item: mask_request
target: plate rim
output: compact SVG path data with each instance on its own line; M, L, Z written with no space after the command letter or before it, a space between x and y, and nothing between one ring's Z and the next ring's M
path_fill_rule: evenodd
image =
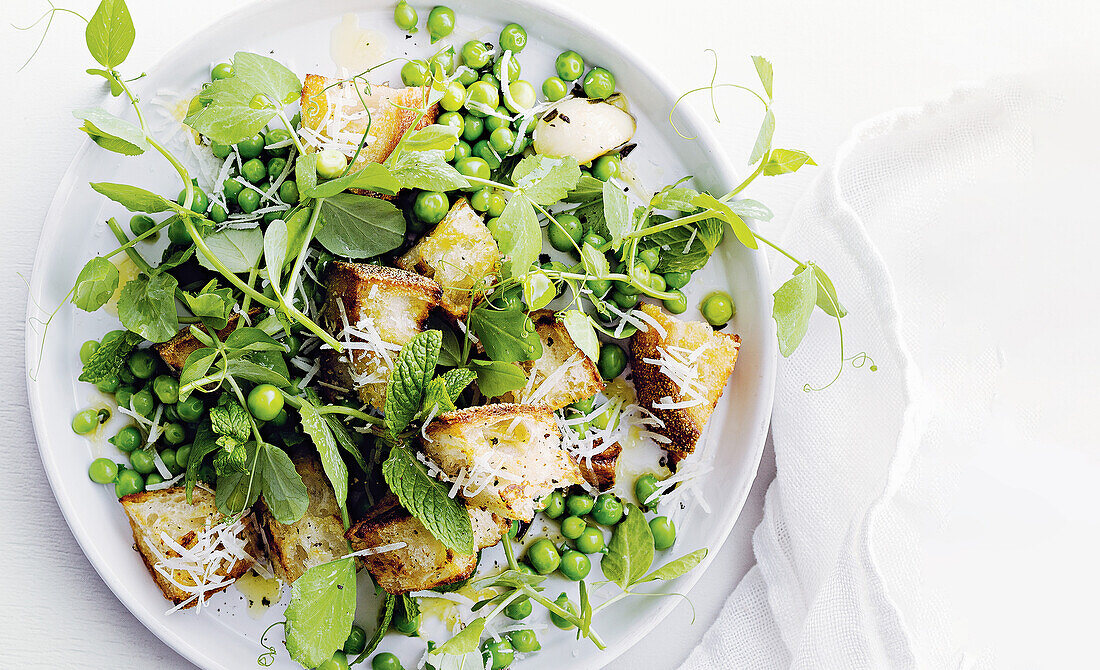
M204 652L203 648L179 634L160 617L153 616L138 606L137 597L122 579L101 567L107 562L86 528L59 479L60 475L44 443L45 410L36 390L38 381L31 376L37 349L32 345L39 337L32 324L41 311L34 298L42 293L48 259L43 254L44 242L63 233L61 211L66 203L61 194L71 189L76 181L75 167L95 145L90 138L84 138L65 170L44 217L32 267L24 326L25 368L31 421L40 458L53 495L74 538L100 578L131 614L155 636L184 658L206 669L224 668L224 664ZM722 522L717 541L697 569L679 578L685 594L695 587L727 540L742 512L759 470L769 430L777 377L778 349L770 319L764 318L765 336L761 342L761 368L757 385L758 400L752 418L756 427L746 458L752 476ZM512 6L569 24L578 35L598 39L647 77L651 86L667 99L674 100L680 96L671 82L634 48L586 17L541 0L497 0L502 9ZM653 615L635 625L614 646L590 656L589 660L573 667L594 669L607 666L649 634L678 604L677 599L662 599ZM677 110L691 122L701 145L714 148L712 159L717 177L732 184L736 174L729 155L718 142L713 130L691 106L682 106ZM191 38L220 23L239 21L266 3L256 1L244 4L187 34L145 71L151 77L179 58ZM752 271L760 286L770 286L770 268L766 252L750 255ZM388 4L387 0L366 0L358 11L373 9L373 5ZM111 101L115 107L125 106L117 101Z

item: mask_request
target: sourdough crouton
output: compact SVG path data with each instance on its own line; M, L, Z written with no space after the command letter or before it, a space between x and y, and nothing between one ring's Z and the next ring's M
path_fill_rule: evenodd
M369 162L381 163L388 158L404 134L415 124L418 130L433 123L439 112L438 104L432 105L421 119L418 110L424 105L430 92L429 87L413 87L398 89L380 85L368 86L362 83L354 84L348 81L339 82L309 73L304 80L301 98L301 124L299 134L309 152L330 148L338 150L350 159L355 153L365 131L370 130L366 145L355 160L352 171L359 169Z
M215 594L225 590L251 567L260 553L259 538L250 515L230 525L220 523L223 516L217 509L213 494L199 487L192 491L192 503L187 503L184 487L173 487L161 490L140 492L124 496L120 501L129 520L135 541L135 547L153 578L166 597L181 609L194 607ZM196 581L196 573L204 578Z
M319 460L314 454L294 456L295 469L301 477L309 495L309 506L301 519L287 526L275 520L261 497L258 508L262 531L266 537L269 555L275 573L285 584L292 584L309 568L340 558L348 553L344 535L344 528L335 494Z
M398 543L405 543L404 547L362 557L362 562L380 587L392 594L429 589L461 581L470 577L476 568L478 554L461 555L448 548L431 535L424 525L400 505L396 497L391 492L367 511L366 516L348 531L346 536L356 551ZM497 544L509 527L509 522L485 510L471 507L469 511L473 529L474 545L478 550Z
M614 442L609 447L589 458L578 458L579 465L583 476L586 481L601 492L609 490L614 487L617 471L617 466L622 450L620 442ZM593 444L594 448L599 448L603 443L602 438L596 438Z
M564 325L555 319L553 310L545 309L530 314L542 344L542 356L536 360L517 363L528 375L528 383L522 390L510 392L502 396L502 401L525 404L544 404L555 410L560 409L573 402L590 397L604 388L604 383L594 362L577 347Z
M327 349L321 353L322 380L344 390L357 392L361 401L377 408L384 408L385 392L392 365L401 347L424 329L424 323L431 309L439 304L441 289L433 280L398 269L359 263L331 262L325 280L328 296L322 311L322 324L337 339L345 343L345 351L340 353Z
M675 455L683 456L692 453L734 369L740 346L740 336L715 332L707 323L679 321L654 305L646 303L639 308L661 325L663 332L651 325L634 335L631 342L631 367L639 405L653 412L664 424L652 429L672 440L664 448Z
M175 336L164 342L153 345L153 349L158 353L163 361L172 369L178 372L182 369L188 356L196 350L204 346L201 342L192 335L189 326L185 326L179 330ZM227 326L216 333L219 339L223 340L236 329L239 315L234 313L227 321ZM250 314L258 312L250 311Z
M583 479L576 461L561 447L561 434L548 407L511 404L494 404L442 413L429 424L421 441L423 450L452 481L461 480L461 493L469 505L482 508L506 518L530 521L534 514L536 501L556 489L581 483Z
M471 304L475 305L482 299L484 290L494 283L499 272L500 254L496 241L478 213L470 206L465 198L460 198L441 222L395 263L397 267L432 278L443 288L441 308L455 320L465 318Z

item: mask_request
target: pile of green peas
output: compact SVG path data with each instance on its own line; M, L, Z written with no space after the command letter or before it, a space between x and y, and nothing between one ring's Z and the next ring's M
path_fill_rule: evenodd
M602 527L612 528L622 520L624 513L624 504L612 493L604 493L594 497L584 493L564 494L557 490L541 500L541 511L547 518L560 519L561 534L568 540L560 549L548 538L538 538L527 549L525 558L531 570L539 574L549 574L557 570L569 580L579 581L587 577L591 569L591 555L606 552L606 542Z

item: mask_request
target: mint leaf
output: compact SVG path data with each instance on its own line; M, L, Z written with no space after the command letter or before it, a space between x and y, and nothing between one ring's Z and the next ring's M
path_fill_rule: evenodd
M621 523L616 527L611 540L608 545L608 552L601 560L601 568L607 578L625 590L631 585L638 582L648 571L653 561L654 549L652 532L641 510L633 504L628 502L626 515Z
M498 397L508 392L523 388L528 378L521 367L509 362L470 360L477 377L478 388L482 394L489 398Z
M437 330L430 330L418 334L409 342L403 346L395 362L387 388L384 411L385 422L391 434L395 436L404 430L420 410L425 392L436 366L441 345L442 333Z
M757 72L766 94L770 101L773 95L772 91L773 81L773 69L772 65L768 60L761 56L753 56L752 59Z
M741 217L731 209L729 205L718 200L709 194L701 193L693 201L699 206L713 210L718 217L729 224L738 240L745 246L751 249L758 249L758 244L751 230Z
M143 339L140 335L128 331L116 330L108 333L103 337L100 345L84 365L78 380L96 384L113 375L117 374L125 363L128 356Z
M656 271L663 273L668 272L694 272L704 266L724 236L724 225L719 219L707 219L698 222L647 235L642 241L641 248L656 247L660 252L660 258Z
M88 50L97 62L107 68L114 68L124 62L133 44L135 37L135 29L128 8L123 0L102 0L87 25L85 34Z
M476 373L467 368L457 368L444 372L442 378L446 384L446 388L452 403L456 402L465 388L476 378Z
M827 314L835 318L842 318L847 315L847 311L839 301L832 281L824 271L818 266L811 263L817 283L817 293L816 306Z
M326 413L323 417L338 445L350 454L364 472L369 472L370 470L360 450L358 445L344 425L336 415Z
M625 193L616 185L609 180L603 185L603 207L604 219L612 244L612 249L616 250L621 246L623 236L631 231L631 223L629 202Z
M542 236L537 216L529 198L522 191L513 195L495 224L489 228L497 242L501 252L511 263L512 276L523 275L537 259L542 247Z
M238 443L232 437L224 436L217 439L217 444L223 448L215 456L213 463L216 472L219 476L234 473L243 473L247 471L247 461L248 455L244 443Z
M766 113L760 129L753 149L747 164L752 165L756 163L761 159L768 155L774 131L775 118L773 113L769 107Z
M577 185L581 175L576 159L571 156L556 158L535 154L524 158L517 164L512 173L512 182L531 200L545 206L554 204L567 197Z
M286 624L286 647L293 659L305 668L314 668L329 660L348 638L353 622L356 604L356 570L354 558L344 558L313 567L304 572L292 586L291 601L285 610Z
M393 164L391 171L393 176L402 187L444 192L457 189L471 189L471 183L447 161L443 151L434 149L422 151L408 151L400 155Z
M309 499L307 490L291 459L282 449L265 443L259 457L259 464L262 474L262 490L265 502L277 521L283 524L291 524L301 519L308 507Z
M671 580L683 575L695 568L708 555L708 550L703 548L671 561L634 582L635 584L661 580Z
M402 212L390 202L381 199L343 193L322 200L320 216L323 227L316 233L316 240L334 255L357 259L370 258L397 248L404 242L406 221Z
M80 309L91 312L99 309L109 300L118 286L119 280L119 273L117 267L107 259L97 256L87 262L77 278L73 293L72 302Z
M210 409L209 414L211 428L215 434L232 437L241 442L247 441L251 431L251 426L247 412L237 400L228 395L224 394L219 400L218 405Z
M164 342L176 334L180 327L176 311L175 294L178 284L176 278L167 273L150 276L142 274L124 285L118 303L118 316L122 324L132 331L153 342Z
M561 314L561 320L574 343L584 354L594 362L598 360L600 348L599 340L593 327L591 317L578 309L571 309Z
M186 470L184 482L186 498L189 504L191 500L191 493L198 478L198 472L203 460L206 456L220 448L216 441L217 435L212 429L209 421L204 421L197 430L189 454L188 461L185 465Z
M784 357L789 357L797 348L807 331L810 317L817 301L817 284L812 266L805 266L779 288L774 294L773 310L772 314L777 326L780 350Z
M469 317L469 327L479 339L490 359L503 362L512 362L534 360L540 357L542 353L541 342L528 316L518 307L500 310L492 308L486 301L471 310Z
M429 476L424 465L418 461L408 447L401 445L394 445L382 467L383 476L388 486L398 498L402 506L423 523L432 535L442 543L459 553L468 555L474 552L473 533L469 515L466 509L447 495L448 491L444 485Z
M436 377L429 382L424 393L420 409L417 415L418 420L428 416L433 413L437 414L454 410L455 406L449 393L446 381L441 377Z
M156 213L172 209L172 203L165 198L149 191L131 185L102 182L98 183L90 183L91 188L134 212Z
M151 148L143 132L136 126L113 115L99 108L85 108L72 112L75 117L84 121L80 129L88 134L90 138L100 146L111 151L125 155L139 155Z
M312 403L303 399L299 412L303 429L311 438L318 452L324 470L333 488L339 507L344 508L346 504L348 491L348 472L347 467L339 453L337 442L328 425Z
M801 150L773 149L769 155L768 160L763 169L763 175L770 176L795 172L804 165L817 165L807 153Z

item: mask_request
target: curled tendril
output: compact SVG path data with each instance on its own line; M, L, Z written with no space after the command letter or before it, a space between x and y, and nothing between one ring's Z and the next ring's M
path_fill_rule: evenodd
M670 110L669 115L669 122L675 132L682 138L686 140L696 140L697 136L688 136L681 132L674 119L674 114L679 106L688 96L701 91L709 91L711 105L716 123L721 123L718 113L714 90L725 87L739 89L752 94L764 105L766 110L769 106L769 102L753 89L741 85L724 83L716 83L719 62L717 53L712 49L705 49L714 57L714 65L711 79L708 85L695 88L687 91L678 98Z
M42 46L54 19L55 15L59 12L69 13L79 18L87 23L88 19L76 11L69 9L56 7L52 2L48 2L50 9L45 12L37 19L32 23L26 26L22 27L10 24L14 29L22 31L27 31L32 29L46 19L46 25L38 42L35 48L30 55L17 72L21 72L33 59Z
M269 631L273 628L281 625L286 626L286 620L273 623L263 632L259 640L260 645L264 647L266 651L258 656L256 661L258 666L269 667L273 664L277 654L276 648L265 642L265 638Z
M878 370L878 367L874 360L865 352L861 352L845 359L845 361L851 364L853 368L861 368L866 364L870 362L869 371L874 372Z

